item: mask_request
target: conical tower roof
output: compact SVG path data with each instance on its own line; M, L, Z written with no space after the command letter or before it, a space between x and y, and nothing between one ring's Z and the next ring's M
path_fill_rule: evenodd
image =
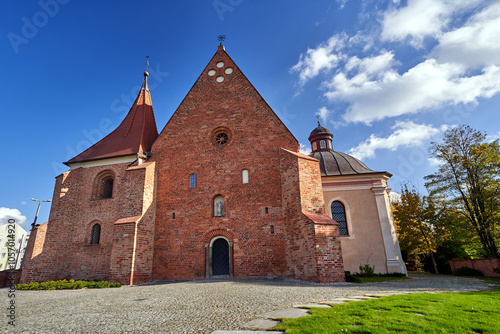
M144 72L144 82L138 95L127 115L121 123L115 130L105 137L83 152L64 163L69 166L73 163L116 157L151 151L151 147L158 135L152 104L151 97L147 81L148 72Z

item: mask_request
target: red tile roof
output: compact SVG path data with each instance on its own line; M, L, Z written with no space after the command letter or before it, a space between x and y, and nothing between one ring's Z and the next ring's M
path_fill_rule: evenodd
M158 133L154 116L150 92L147 83L147 72L145 72L144 82L140 91L135 101L127 115L120 125L111 133L80 154L64 163L67 165L74 163L135 154L142 152L149 152L153 143L158 136Z
M321 214L309 212L302 211L303 214L316 224L325 225L338 225L338 223L334 220L325 214Z

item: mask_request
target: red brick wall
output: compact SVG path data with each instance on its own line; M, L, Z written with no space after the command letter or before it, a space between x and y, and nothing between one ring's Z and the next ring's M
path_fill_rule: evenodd
M285 228L286 240L286 255L288 276L297 279L315 281L321 283L344 282L344 272L339 235L338 224L322 213L324 208L319 166L318 161L305 156L299 155L283 150L281 154L281 161L283 196L286 224Z
M110 281L117 282L124 284L134 284L143 283L151 280L152 272L155 214L156 210L155 205L155 178L156 164L148 162L139 166L128 168L127 171L129 179L134 181L129 186L129 194L125 195L133 197L132 194L136 194L135 199L139 200L140 196L137 194L142 194L142 215L137 215L141 219L125 222L115 222L114 226L113 241L113 246L111 256L109 275Z
M280 165L281 165L283 197L285 217L286 225L285 224L286 247L287 276L295 279L312 280L316 280L317 274L314 255L314 225L307 218L302 215L302 210L299 172L299 161L298 157L282 149Z
M21 270L3 270L5 271L0 271L0 288L7 287L11 288L10 287L19 283L21 276ZM7 292L4 293L7 294Z
M315 230L315 243L317 272L317 282L321 283L344 282L345 278L339 232L338 224L319 224L314 224Z
M205 235L214 229L223 229L234 234L234 277L281 276L285 274L283 213L280 181L279 154L280 146L297 152L299 144L224 51L219 50L203 72L159 136L152 149L154 160L158 162L158 178L155 252L153 277L158 279L201 278L206 277ZM211 140L213 131L221 126L228 130L230 141L222 148L214 146ZM225 197L225 217L213 217L213 198L219 194ZM189 177L194 172L198 178L196 188L189 188ZM249 169L249 184L242 184L242 169ZM214 70L218 73L212 77L208 75L208 70ZM231 74L224 74L228 66L234 70ZM222 83L215 82L218 76L225 77ZM215 65L219 62L224 62L224 66L220 69ZM270 226L274 226L275 233L271 235Z
M145 169L127 170L128 163L116 164L71 170L58 176L56 181L49 223L41 226L46 230L44 243L39 231L36 239L37 244L44 244L41 253L37 254L37 250L25 262L26 273L22 278L22 282L61 279L66 278L107 280L109 276L111 255L114 239L114 223L120 218L137 215L141 215L147 201L151 202L152 194L146 199L144 193ZM113 198L94 200L92 193L96 177L101 171L112 170L115 176L113 187ZM100 244L96 245L90 245L90 241L92 226L98 222L101 226ZM148 229L154 229L150 212ZM150 244L154 236L149 235ZM150 265L152 255L148 255Z
M32 230L30 233L30 238L28 242L28 246L25 252L25 258L23 266L22 273L20 281L22 283L34 281L34 277L39 277L40 268L36 264L40 263L32 260L38 257L42 252L45 241L45 237L48 224L49 223L45 223Z
M486 259L478 259L470 260L472 259L462 260L451 260L449 261L452 272L453 271L462 267L466 267L478 270L482 272L485 276L490 277L500 277L500 258L488 258Z

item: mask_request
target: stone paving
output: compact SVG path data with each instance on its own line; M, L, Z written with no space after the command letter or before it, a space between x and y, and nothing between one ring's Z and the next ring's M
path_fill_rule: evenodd
M8 326L6 316L0 324L0 332L32 333L211 333L217 330L225 330L234 333L245 329L244 325L257 320L270 320L281 316L272 316L272 312L285 310L298 306L308 307L313 303L323 303L340 302L346 298L362 299L367 296L421 292L465 291L489 288L492 285L474 278L461 278L450 276L433 276L417 275L407 280L359 284L348 283L325 285L294 281L233 279L224 281L208 280L177 282L165 282L136 286L125 286L120 288L46 291L17 291L15 299L16 305L16 327ZM4 311L8 305L7 289L0 289L0 302Z

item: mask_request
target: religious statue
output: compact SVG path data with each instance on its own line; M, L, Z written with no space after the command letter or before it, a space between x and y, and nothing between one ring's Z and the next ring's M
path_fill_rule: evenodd
M222 200L221 200L216 203L216 216L223 216L224 214L224 205Z

